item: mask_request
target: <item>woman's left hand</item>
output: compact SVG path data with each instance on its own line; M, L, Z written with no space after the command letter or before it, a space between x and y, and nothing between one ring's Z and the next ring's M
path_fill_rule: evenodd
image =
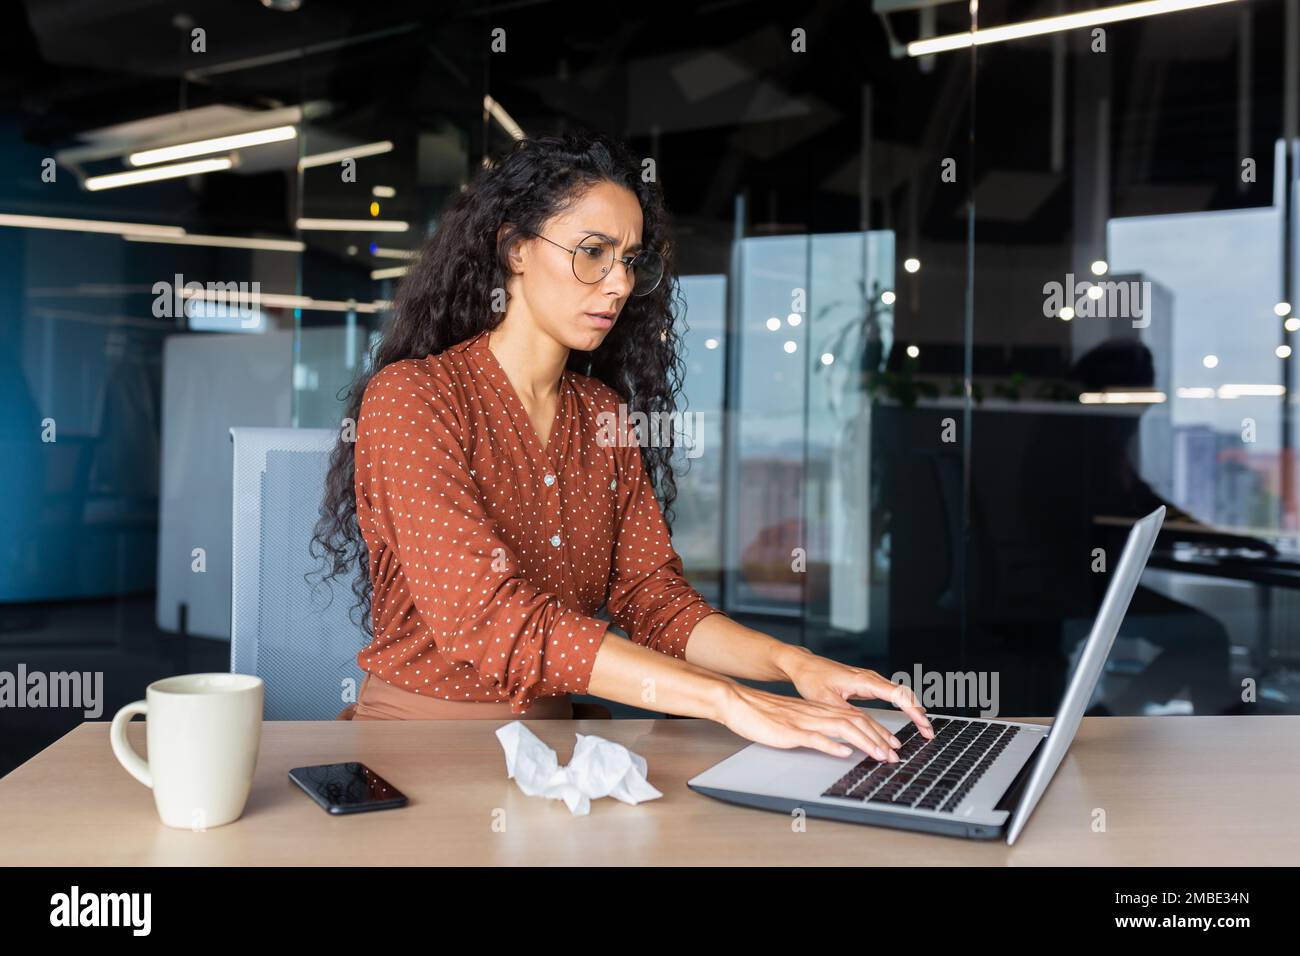
M909 687L891 682L875 671L846 665L799 649L782 664L782 669L801 696L809 700L852 707L849 698L883 700L906 713L917 726L922 736L933 739L934 731L921 706Z

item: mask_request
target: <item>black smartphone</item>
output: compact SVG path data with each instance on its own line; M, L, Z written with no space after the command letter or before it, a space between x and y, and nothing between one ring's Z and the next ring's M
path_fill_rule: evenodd
M408 798L383 778L358 761L292 768L288 777L330 814L343 814L387 809L405 806Z

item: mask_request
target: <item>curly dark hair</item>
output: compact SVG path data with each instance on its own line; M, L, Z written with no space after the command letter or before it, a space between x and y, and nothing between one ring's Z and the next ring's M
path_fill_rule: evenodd
M545 224L602 181L622 186L634 193L643 211L643 244L662 253L664 276L652 294L628 297L617 322L595 351L571 351L566 368L596 378L617 392L632 412L674 414L684 371L674 319L674 305L681 305L667 211L658 182L643 179L641 162L624 144L599 132L571 131L563 134L518 140L500 161L486 164L450 203L398 289L388 323L346 394L344 425L358 422L365 389L371 378L390 363L436 354L484 330L497 327L505 315L492 309L493 290L505 289L510 248L517 240L544 231ZM331 456L320 517L309 549L312 557L323 557L329 570L326 580L359 566L353 588L366 636L373 638L368 550L361 535L356 513L354 442L344 430ZM672 446L642 446L642 459L670 530L677 483L671 466Z

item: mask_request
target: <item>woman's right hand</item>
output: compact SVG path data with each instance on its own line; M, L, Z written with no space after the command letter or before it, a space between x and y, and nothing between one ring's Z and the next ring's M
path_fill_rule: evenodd
M719 710L718 721L738 735L755 742L778 748L789 749L802 746L819 750L833 756L849 756L853 750L831 737L838 737L880 761L894 763L899 759L895 750L900 744L890 731L860 708L850 705L836 705L763 691L738 683L730 683Z

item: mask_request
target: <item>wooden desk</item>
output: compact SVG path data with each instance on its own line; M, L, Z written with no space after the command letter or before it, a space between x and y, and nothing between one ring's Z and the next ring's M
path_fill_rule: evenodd
M86 722L0 780L0 865L581 865L1039 865L1296 865L1300 853L1300 717L1085 717L1078 737L1016 846L811 819L800 834L784 814L727 805L689 791L684 782L745 743L720 725L704 720L526 721L568 763L577 731L612 739L647 757L650 780L665 796L633 807L608 798L593 801L589 817L572 817L562 802L525 796L506 775L495 721L266 722L253 788L242 819L201 833L171 829L159 822L150 792L120 768L109 749L109 722ZM286 778L291 766L361 760L404 790L412 802L403 809L334 817L324 812ZM135 720L127 729L134 747L145 753L145 723ZM1094 807L1106 810L1107 833L1092 832ZM505 810L506 832L493 831L493 808Z

